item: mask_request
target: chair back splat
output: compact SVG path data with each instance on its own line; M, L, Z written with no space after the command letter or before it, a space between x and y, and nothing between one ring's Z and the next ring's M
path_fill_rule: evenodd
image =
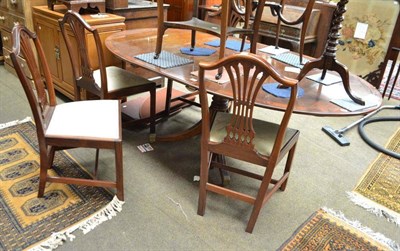
M42 46L36 34L28 30L25 26L17 24L12 30L13 46L10 56L19 79L22 85L30 105L36 125L40 156L40 176L38 197L43 197L46 182L51 182L80 185L107 187L116 189L118 200L124 200L123 181L122 137L120 100L98 100L70 102L57 105L54 88L50 72ZM96 149L96 155L93 179L89 178L79 178L52 176L48 175L48 169L52 168L55 152L60 150L79 147L92 148ZM115 181L98 180L96 176L98 159L98 149L113 149L115 153ZM43 72L44 78L42 78L41 72ZM62 166L58 168L69 168ZM26 60L26 64L21 58Z
M59 20L59 24L71 61L75 82L75 100L81 100L81 89L85 90L90 93L102 99L118 99L124 102L123 107L127 112L123 114L123 125L127 127L133 124L141 123L150 124L150 141L155 142L156 96L156 83L135 74L127 70L114 66L107 66L106 63L102 43L97 28L89 25L86 21L79 13L72 11L68 11L63 18ZM147 92L150 94L150 116L143 118L133 118L129 115L131 110L135 110L134 103L127 101L127 97L137 94ZM97 57L93 57L89 50L89 39L94 39Z
M206 205L206 192L210 191L247 202L253 205L253 211L245 231L252 233L253 229L261 208L278 188L284 190L287 182L296 145L299 135L299 131L288 127L289 122L297 96L297 80L282 76L263 58L254 54L246 53L240 53L212 63L200 63L199 80L200 99L202 107L202 129L201 152L200 183L198 214L203 216ZM264 83L272 80L278 81L285 88L290 88L291 95L288 100L286 109L279 124L272 123L254 118L253 113L255 106L256 98ZM216 112L209 108L206 87L206 83L204 79L205 71L220 68L224 68L229 76L232 93L232 107L230 113ZM209 167L215 167L252 178L260 180L261 184L255 197L214 184L208 182ZM225 161L227 157L262 166L265 168L263 176L251 171L227 165ZM288 152L284 174L278 181L271 178L276 166ZM275 184L273 188L268 190L269 183Z

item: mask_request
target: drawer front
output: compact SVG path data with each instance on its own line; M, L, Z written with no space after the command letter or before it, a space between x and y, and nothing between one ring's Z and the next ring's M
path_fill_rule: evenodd
M3 47L4 47L10 50L12 49L12 40L11 33L5 30L3 30L1 31L2 39Z
M7 0L0 0L0 8L7 8Z
M8 28L9 24L8 26L8 18L9 14L2 10L0 10L0 26L6 28Z
M8 16L8 21L7 26L8 24L8 29L11 31L15 24L17 24L17 23L25 25L25 19L22 17L9 13Z
M3 51L4 59L5 63L6 63L12 66L13 65L10 57L10 50L9 50L4 47L3 46Z
M300 29L293 27L292 27L281 25L280 35L280 38L286 38L291 40L298 41L300 40ZM275 37L277 26L276 28L276 24L269 23L265 22L260 22L260 34L266 34L264 35Z
M7 0L7 8L12 11L14 11L18 13L24 14L23 1L24 0Z
M18 59L21 63L22 61L22 67L23 71L28 78L31 79L32 79L32 74L31 74L25 59L20 57L18 57ZM12 59L11 61L10 55L11 51L3 47L3 51L5 63L14 68L13 66Z

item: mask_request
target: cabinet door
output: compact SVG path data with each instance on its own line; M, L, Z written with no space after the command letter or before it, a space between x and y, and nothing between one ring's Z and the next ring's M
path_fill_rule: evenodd
M61 31L58 31L59 35L60 45L59 43L60 51L60 57L62 69L62 87L67 93L72 95L67 95L69 98L74 99L73 95L74 93L74 88L75 82L70 58L65 42L61 33ZM73 43L73 48L78 48L74 39L69 40ZM73 36L72 33L68 32L68 36Z
M46 24L46 23L39 19L38 18L36 25L36 32L39 38L46 57L49 68L53 78L53 80L59 81L62 79L62 75L59 62L60 58L60 50L59 46L57 30L55 26Z

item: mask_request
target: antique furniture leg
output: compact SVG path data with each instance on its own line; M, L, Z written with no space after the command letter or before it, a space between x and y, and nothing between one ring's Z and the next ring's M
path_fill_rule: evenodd
M321 79L324 79L326 74L327 70L330 70L338 72L342 79L345 90L349 97L356 103L361 105L365 105L365 102L361 98L354 96L351 92L349 80L349 73L347 67L341 63L336 60L336 51L337 41L340 36L339 31L341 28L341 23L343 20L343 15L346 11L345 6L349 0L341 0L337 3L337 7L333 15L333 19L331 25L327 43L328 43L323 55L319 59L312 60L305 64L298 76L299 81L300 80L305 77L308 72L315 68L324 70L322 72Z

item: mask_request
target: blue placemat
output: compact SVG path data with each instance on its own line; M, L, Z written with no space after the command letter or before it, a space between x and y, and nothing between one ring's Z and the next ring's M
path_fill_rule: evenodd
M310 60L303 58L303 64L300 64L300 57L297 55L290 53L284 53L280 54L272 56L272 58L273 58L287 64L298 68L302 68L304 65L304 64L308 62Z
M240 51L242 41L229 39L226 42L226 48L237 51ZM207 45L213 46L215 47L219 47L220 45L220 39L216 39L205 43ZM245 42L243 51L249 50L250 48L250 43L246 43Z
M289 98L291 94L291 88L278 88L276 87L280 84L278 83L267 83L262 85L263 90L277 97L284 98ZM298 90L297 97L302 97L304 94L304 89L303 89L299 87Z
M161 51L161 52L158 59L154 59L155 52L141 54L134 57L143 61L157 66L165 69L166 68L170 68L174 67L191 63L193 63L193 60L178 56L172 53L165 51Z
M198 47L196 47L192 50L190 50L190 47L185 47L180 49L181 53L194 56L207 56L211 55L217 51L214 49Z

